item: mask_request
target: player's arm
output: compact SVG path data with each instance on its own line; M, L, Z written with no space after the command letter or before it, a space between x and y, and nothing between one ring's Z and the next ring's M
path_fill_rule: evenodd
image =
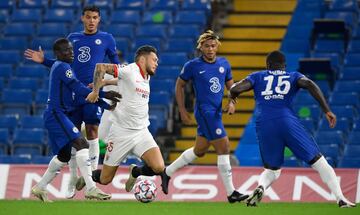
M176 82L175 93L176 100L178 105L180 116L183 123L187 125L191 124L191 119L190 115L187 111L185 107L185 99L184 88L186 85L186 81L180 78L178 78Z
M242 79L242 80L233 84L230 89L230 99L233 100L234 103L236 103L236 100L239 95L244 92L248 91L252 89L252 85L250 81L246 79Z
M48 67L50 67L54 64L55 60L49 59L44 56L44 53L40 46L38 51L30 49L26 49L24 53L25 58L34 62L42 64Z
M231 114L235 113L236 108L235 107L236 101L229 96L228 97L228 102L224 110L226 112L231 115ZM226 87L228 91L229 91L231 87L234 83L233 79L229 79L231 80L228 80L225 84Z
M321 90L318 86L318 85L308 78L304 76L304 77L299 78L297 82L297 86L301 88L307 89L310 93L317 101L319 103L322 110L325 114L331 128L335 127L336 123L336 116L330 109L329 105L328 105L324 96Z

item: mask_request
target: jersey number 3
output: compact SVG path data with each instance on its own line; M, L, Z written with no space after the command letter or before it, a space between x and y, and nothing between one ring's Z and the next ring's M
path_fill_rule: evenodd
M285 80L291 77L289 76L276 76L277 79L278 77L277 84L277 85L274 90L275 90L275 93L284 95L288 93L290 89L290 82L287 80ZM264 81L267 81L266 88L265 90L261 92L261 94L262 96L271 95L273 94L273 85L274 77L275 76L272 75L264 77Z

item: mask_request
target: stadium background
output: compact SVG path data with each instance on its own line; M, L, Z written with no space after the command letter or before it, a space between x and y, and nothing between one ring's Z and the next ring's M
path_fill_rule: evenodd
M135 48L144 44L154 45L159 50L160 62L156 75L151 82L150 110L151 130L161 148L168 163L176 159L183 150L193 145L196 132L195 120L192 126L181 126L174 98L174 86L181 67L187 60L198 54L194 50L198 35L206 29L212 28L220 36L222 43L219 54L226 57L232 66L234 80L240 80L253 71L264 69L266 54L270 51L279 49L286 53L288 70L299 70L314 79L320 86L339 120L335 130L330 130L317 104L307 92L299 92L294 102L294 108L304 124L314 136L329 163L336 168L353 168L353 181L346 190L354 191L353 197L359 203L358 169L360 165L360 123L359 118L360 104L359 100L360 84L360 49L359 6L356 0L336 0L332 1L314 0L219 0L212 1L200 0L93 0L76 1L72 0L2 0L0 4L0 160L3 168L9 167L15 171L18 164L47 164L51 157L50 151L47 147L47 134L43 127L41 115L46 103L48 83L48 71L44 66L35 64L25 59L22 54L26 48L38 49L40 45L48 57L53 57L51 49L53 41L57 38L67 36L69 32L82 30L81 9L83 5L94 4L100 7L102 20L99 29L112 33L116 40L120 58L124 62L132 61ZM261 159L256 141L252 114L254 107L253 96L251 92L241 96L236 107L236 114L229 116L224 114L223 119L230 139L233 165L237 165L261 169ZM284 167L308 167L299 161L287 149ZM209 154L197 160L195 164L206 165L216 164L216 155L212 149ZM130 156L123 165L135 162L142 162ZM191 109L193 100L189 95L186 105ZM191 96L192 90L188 88L187 92ZM299 174L306 170L298 168ZM33 169L38 166L26 166Z

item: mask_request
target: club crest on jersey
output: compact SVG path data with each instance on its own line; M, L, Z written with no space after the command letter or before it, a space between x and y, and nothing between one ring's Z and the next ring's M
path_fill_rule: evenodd
M95 42L98 46L99 45L103 42L99 39L96 39Z
M215 131L217 135L221 135L222 134L222 130L219 128L217 128L216 131Z
M219 71L220 73L224 73L225 70L224 67L220 66L222 67L219 67Z
M72 129L74 133L79 133L79 131L76 127L72 127L74 128Z
M65 74L67 78L72 78L73 76L72 70L70 69L66 71Z

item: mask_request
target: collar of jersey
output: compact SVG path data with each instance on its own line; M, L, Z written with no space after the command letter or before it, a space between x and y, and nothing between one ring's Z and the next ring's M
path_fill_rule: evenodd
M139 65L136 63L137 67L138 66L140 73L142 76L144 80L146 80L145 75L145 74Z

